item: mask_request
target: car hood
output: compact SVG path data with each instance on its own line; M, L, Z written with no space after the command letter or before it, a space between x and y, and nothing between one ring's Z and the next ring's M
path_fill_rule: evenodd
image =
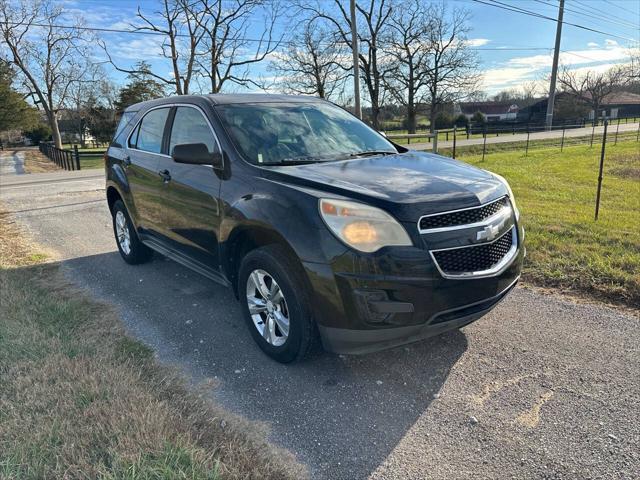
M309 188L318 191L317 195L340 196L365 202L388 210L400 220L416 221L421 215L476 206L508 193L502 182L490 173L461 162L437 155L411 151L406 153L329 162L289 166L265 167L265 178L286 184Z

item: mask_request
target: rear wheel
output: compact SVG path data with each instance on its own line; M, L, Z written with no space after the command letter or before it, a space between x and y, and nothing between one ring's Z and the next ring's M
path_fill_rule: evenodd
M142 243L139 239L129 215L124 204L121 200L117 200L114 204L112 210L114 233L119 252L124 260L130 264L140 264L149 261L153 255L153 251Z
M305 357L315 343L317 334L308 305L308 299L306 283L300 268L282 247L275 245L269 245L252 251L243 259L238 276L238 289L244 315L254 340L265 353L279 362L287 363L299 360Z

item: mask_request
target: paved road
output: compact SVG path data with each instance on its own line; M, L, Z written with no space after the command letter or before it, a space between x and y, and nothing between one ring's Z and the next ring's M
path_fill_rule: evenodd
M12 151L0 151L0 176L4 176L24 174L24 152L20 151Z
M406 347L362 357L344 357L324 354L298 365L284 366L267 359L253 344L231 292L159 256L148 265L132 267L121 261L116 251L100 178L72 178L67 173L29 176L31 183L4 181L0 187L0 200L25 224L37 240L58 252L68 276L100 298L115 304L130 332L156 349L159 360L180 366L192 379L217 378L216 399L232 411L270 424L272 440L293 451L308 465L315 479L342 479L575 478L637 478L640 467L639 377L640 365L640 318L602 306L582 304L519 286L493 313L468 328Z
M601 136L604 130L604 126L599 126L594 129L590 127L571 129L565 130L565 138L570 138L590 136L593 132L596 137ZM527 140L527 133L511 135L507 133L501 136L487 136L487 144L492 144L518 142L522 142ZM530 140L560 139L563 133L561 129L559 130L534 132L530 134ZM466 139L462 133L456 139L456 147L475 145L482 145L484 141L483 137ZM637 123L620 124L618 133L638 132L639 124ZM407 146L416 150L431 150L434 144L426 142L413 143ZM438 141L438 149L453 147L453 140L448 141ZM608 128L608 136L613 134L616 131L617 125L610 125Z

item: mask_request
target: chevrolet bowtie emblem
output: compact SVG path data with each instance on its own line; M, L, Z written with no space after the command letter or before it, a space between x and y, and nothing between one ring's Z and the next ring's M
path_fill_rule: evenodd
M500 222L493 225L487 225L481 230L477 232L476 239L478 241L489 241L493 240L497 236L500 231L501 227L504 225L505 219L501 219Z

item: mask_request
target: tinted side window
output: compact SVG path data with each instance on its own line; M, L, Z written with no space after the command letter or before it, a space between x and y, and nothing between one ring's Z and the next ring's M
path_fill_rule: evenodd
M133 111L127 111L123 113L115 132L113 141L112 145L116 147L121 147L124 143L124 133L126 128L131 122L136 115L137 112Z
M173 148L177 145L183 144L204 143L207 147L210 153L217 151L217 143L209 125L201 112L195 108L185 107L178 107L175 114L170 140L169 153L173 153Z
M131 148L135 148L136 146L139 131L140 125L139 123L134 129L132 133L129 138L128 146Z
M135 148L153 153L162 153L162 144L163 134L167 117L170 109L168 108L162 108L150 111L142 120L137 135L137 140Z

